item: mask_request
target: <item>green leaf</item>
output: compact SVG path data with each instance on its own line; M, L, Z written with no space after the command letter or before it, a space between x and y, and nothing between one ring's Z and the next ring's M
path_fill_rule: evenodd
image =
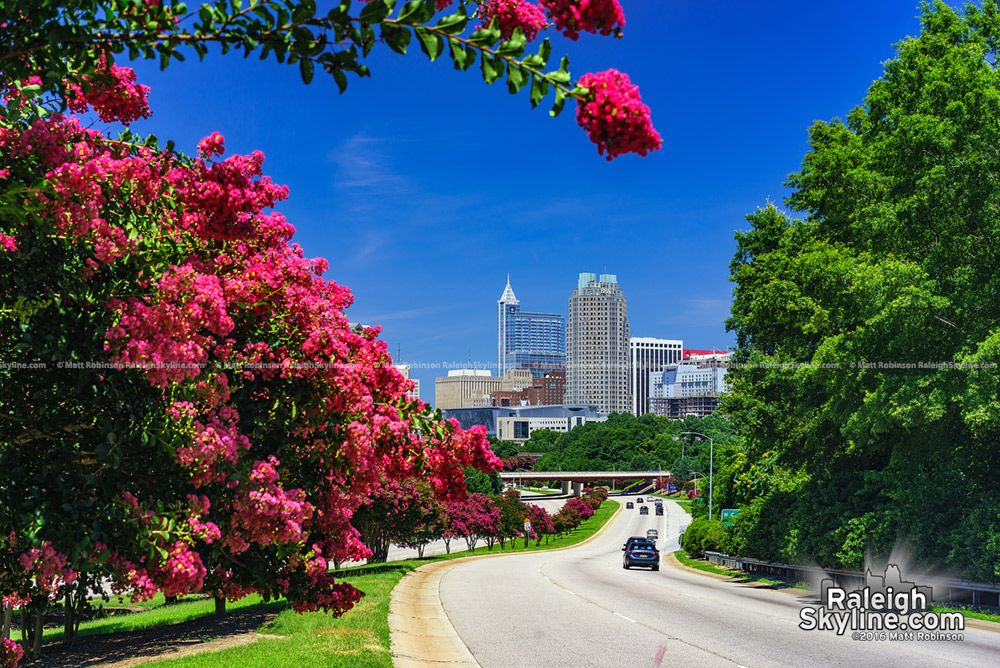
M344 72L338 69L333 69L331 73L337 85L338 85L339 91L342 95L346 90L348 85L348 81L346 76Z
M301 23L313 19L316 11L316 5L314 0L300 0L293 10L292 19L293 23Z
M412 0L403 7L397 20L402 23L417 24L429 21L436 13L435 0Z
M378 23L388 16L391 12L395 4L395 0L375 0L365 6L360 15L360 20L370 23Z
M498 63L484 53L481 59L481 68L484 80L488 85L494 82L503 75L504 69L504 61L500 58Z
M439 56L443 49L443 40L440 35L430 32L426 27L420 26L416 26L414 31L420 42L422 50L432 62Z
M531 92L530 96L532 108L535 108L548 92L549 88L549 83L539 76L533 75L531 77Z
M559 115L564 108L566 96L566 90L557 86L555 96L555 102L549 113L551 117L555 117Z
M405 54L411 39L411 32L406 28L382 23L381 28L383 37L388 45L395 51L401 54Z
M465 70L471 65L475 58L475 51L471 48L467 50L462 42L449 38L449 50L456 70Z
M308 58L303 58L299 62L302 79L305 84L311 83L314 73L314 65L312 60Z
M460 5L457 12L441 18L435 27L436 29L449 35L455 35L464 31L467 25L469 18L464 6Z
M521 28L516 28L510 38L502 43L496 51L502 55L514 58L518 58L523 54L526 44L526 39Z
M507 81L508 85L508 89L511 94L516 94L527 82L527 77L525 76L525 72L519 65L510 64L508 67L508 77Z
M555 83L566 84L570 83L571 77L568 69L569 67L569 60L567 56L564 56L561 61L559 70L546 73L546 77Z
M501 34L495 17L491 22L489 27L477 30L469 37L469 41L474 44L481 47L493 47L500 38Z

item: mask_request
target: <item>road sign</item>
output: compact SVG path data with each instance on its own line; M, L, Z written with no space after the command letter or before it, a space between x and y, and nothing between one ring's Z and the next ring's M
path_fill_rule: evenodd
M524 531L526 532L530 532L532 526L530 521L525 521L524 524Z
M728 521L737 516L741 509L723 509L721 512L720 518L726 525L730 526L734 526L732 521Z

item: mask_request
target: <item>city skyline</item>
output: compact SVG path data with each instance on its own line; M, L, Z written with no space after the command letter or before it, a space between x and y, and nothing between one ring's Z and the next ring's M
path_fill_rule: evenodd
M498 84L486 87L475 69L457 73L450 63L396 55L386 48L374 48L368 61L372 78L351 78L344 96L326 75L304 87L295 69L274 62L207 55L204 61L175 62L162 73L154 61L133 62L139 82L149 86L153 116L133 123L132 131L175 141L179 151L194 155L199 140L218 130L225 138L226 155L264 152L263 171L291 193L277 208L297 230L294 239L309 257L325 257L331 265L324 277L351 288L356 300L346 313L348 320L380 326L395 363L410 364L425 401L433 400L434 378L451 368L496 366L496 298L509 270L520 299L534 310L561 312L574 277L584 267L615 272L630 300L631 335L680 339L693 348L730 348L735 338L724 330L731 300L729 265L735 251L734 231L747 229L744 216L770 201L780 204L790 193L782 184L801 164L813 120L846 116L894 54L893 44L919 31L916 0L847 1L827 8L789 0L757 5L720 0L716 3L626 3L623 40L584 35L575 43L549 30L554 58L568 52L574 77L617 68L637 84L665 146L646 157L624 156L607 163L578 127L572 103L556 120Z

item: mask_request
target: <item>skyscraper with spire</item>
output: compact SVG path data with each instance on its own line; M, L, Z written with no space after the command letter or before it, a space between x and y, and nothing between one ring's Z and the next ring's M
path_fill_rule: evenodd
M509 369L524 368L529 369L534 377L542 377L546 372L565 370L565 319L561 314L534 312L522 312L511 285L509 274L507 284L498 303L498 375L503 377Z

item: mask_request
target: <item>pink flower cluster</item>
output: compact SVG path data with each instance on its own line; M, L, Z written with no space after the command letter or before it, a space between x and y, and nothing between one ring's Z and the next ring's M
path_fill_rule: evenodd
M140 602L150 600L159 591L159 587L153 580L146 568L135 564L116 553L111 553L108 562L113 573L111 585L111 591L116 595L130 594L133 600ZM141 558L140 562L145 562L145 557Z
M338 616L351 609L361 598L363 594L352 586L345 583L335 583L333 574L325 572L311 572L306 576L307 580L303 593L292 606L294 610L301 613L322 610L326 611Z
M528 42L535 40L539 31L549 25L541 7L525 0L487 0L480 5L479 11L484 20L478 28L483 29L488 27L493 18L496 18L501 32L501 39L505 40L510 38L516 28L521 28Z
M197 377L208 358L208 349L215 346L216 339L207 333L225 337L233 328L234 323L227 310L225 298L217 276L200 273L191 263L180 267L172 266L159 282L157 299L151 304L137 298L130 298L127 302L115 301L110 306L121 314L119 325L108 332L106 350L120 349L114 360L127 365L146 365L150 367L147 375L154 384L164 388L169 383Z
M619 37L625 24L624 14L617 0L539 0L555 23L557 29L570 39L577 40L581 31L609 36L613 33Z
M68 567L66 557L54 550L50 542L45 540L41 548L33 548L19 557L20 564L29 577L33 577L38 589L50 595L56 594L60 586L73 584L76 580L77 574L72 568Z
M167 557L162 563L149 569L149 574L166 596L175 596L191 592L200 592L206 575L206 570L199 555L191 550L185 541L176 541L171 548Z
M204 159L209 159L216 155L221 156L224 152L224 137L218 132L214 132L213 134L202 139L198 144L198 154Z
M238 418L235 412L227 406L222 406L216 411L211 409L207 413L208 418L205 422L193 421L193 436L189 445L177 449L178 462L192 471L191 484L196 488L226 479L228 467L235 464L242 450L249 450L251 446L248 438L240 432L236 423Z
M17 251L17 246L16 242L14 238L8 235L0 234L0 246L3 250L13 252Z
M233 503L235 531L223 540L234 553L245 551L251 542L265 546L282 543L296 543L305 539L307 535L303 525L313 514L314 506L305 500L306 496L303 490L284 490L277 484L280 477L277 468L280 462L271 455L267 461L257 461L245 485L237 495Z
M180 224L182 228L195 232L200 237L225 241L244 241L257 235L257 223L262 222L267 226L275 226L274 220L262 220L261 210L287 198L289 188L274 184L270 178L262 175L263 153L255 150L250 156L233 155L220 162L209 164L199 159L189 166L177 165L167 173L167 180L175 189L182 206ZM223 138L217 133L199 143L206 152L221 151ZM284 242L290 237L294 230L289 226L279 224Z
M17 643L7 638L0 638L0 668L16 668L23 655L23 648Z
M98 69L94 77L84 77L84 84L72 83L68 85L69 95L67 102L70 109L76 112L86 112L92 106L103 122L118 121L127 126L134 121L151 115L147 100L150 87L135 83L135 72L130 68L117 66L102 58L98 65Z
M652 125L649 108L641 100L638 87L632 84L626 74L612 69L601 73L584 75L578 82L590 90L589 101L578 103L577 118L578 124L587 131L590 138L597 146L600 155L607 153L608 161L623 153L634 152L645 157L649 151L658 150L662 145L662 139Z

